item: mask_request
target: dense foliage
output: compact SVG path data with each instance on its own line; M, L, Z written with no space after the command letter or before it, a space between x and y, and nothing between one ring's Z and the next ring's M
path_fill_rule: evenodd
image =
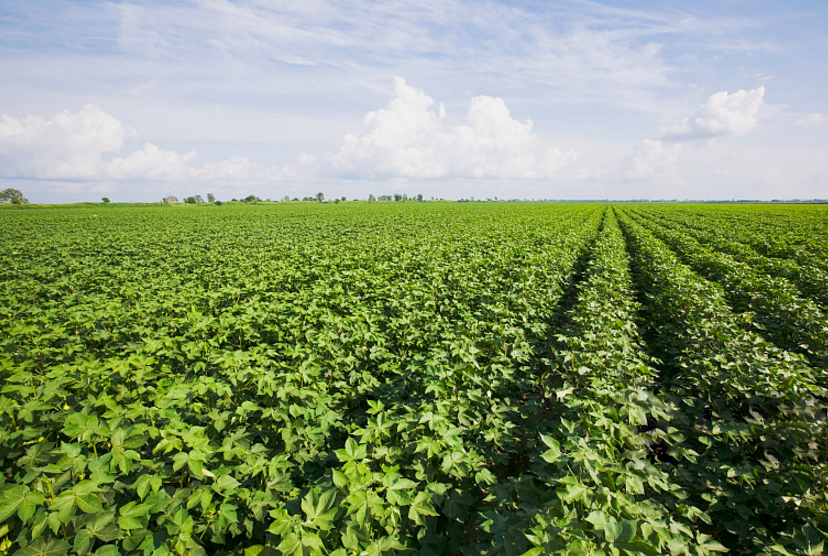
M745 206L455 203L217 205L11 211L0 213L0 555L328 554L332 555L431 554L539 555L544 554L821 554L828 534L828 320L828 209L817 206Z

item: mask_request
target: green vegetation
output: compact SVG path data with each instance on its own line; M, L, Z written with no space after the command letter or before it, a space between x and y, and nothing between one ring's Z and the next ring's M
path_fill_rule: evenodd
M0 204L5 203L9 203L19 205L28 203L28 200L24 197L22 192L19 190L11 188L8 188L0 191Z
M821 554L828 534L828 325L827 314L828 206L485 203L257 203L257 198L221 206L208 193L208 201L146 207L96 203L87 208L3 210L0 218L0 555L279 555L469 554L531 556L546 554Z

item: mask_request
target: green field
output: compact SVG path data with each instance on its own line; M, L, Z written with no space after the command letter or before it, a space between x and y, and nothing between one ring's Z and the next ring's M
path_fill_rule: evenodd
M0 210L0 555L327 554L333 555L752 554L820 554L828 537L828 206L494 203L278 204Z

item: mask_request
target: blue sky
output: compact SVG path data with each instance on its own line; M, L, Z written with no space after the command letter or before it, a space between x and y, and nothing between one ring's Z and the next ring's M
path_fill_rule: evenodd
M483 2L430 0L417 2L219 0L122 2L23 0L0 3L0 178L4 187L19 187L32 202L71 202L109 197L114 201L155 201L166 195L215 194L221 200L253 194L272 199L325 193L329 197L365 198L368 194L423 193L426 197L759 199L828 197L828 6L825 2L713 1L691 2Z

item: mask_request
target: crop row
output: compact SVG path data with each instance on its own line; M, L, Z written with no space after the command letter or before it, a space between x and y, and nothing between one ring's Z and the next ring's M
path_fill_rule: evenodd
M578 554L632 552L686 554L708 554L722 547L697 530L694 525L704 513L677 510L674 501L682 495L680 485L675 483L657 451L665 442L675 444L681 441L676 428L651 429L647 423L669 421L675 409L655 395L656 362L646 354L635 320L638 305L634 298L623 239L613 214L608 212L601 232L589 255L589 262L567 322L555 336L559 347L542 379L543 391L551 409L535 432L535 447L527 472L494 486L487 500L491 503L482 526L493 534L490 554Z
M739 313L749 313L751 329L766 337L772 342L786 350L806 354L813 364L824 369L828 369L828 319L818 305L806 298L802 297L793 285L783 277L768 276L728 254L708 249L686 233L638 219L643 224L677 253L679 257L698 273L722 286L725 297L733 310Z
M727 231L732 238L755 249L762 255L775 258L788 258L826 269L825 254L825 247L828 242L827 222L824 207L817 205L805 205L796 207L759 205L749 206L737 206L719 205L707 206L690 205L686 206L660 207L656 212L663 216L680 219L700 229Z
M806 253L801 250L796 252L802 256L790 258L781 255L767 256L761 254L748 244L753 236L753 243L765 240L756 230L744 231L741 226L729 221L721 221L706 226L696 218L687 218L687 215L675 214L670 217L659 211L643 211L639 207L636 212L676 232L681 232L692 237L713 250L725 253L751 266L755 271L770 277L785 278L798 289L802 296L807 298L818 304L823 310L828 306L828 268L825 264L825 254ZM742 237L741 241L736 241L733 237Z
M634 272L644 298L644 314L652 340L651 349L663 362L660 389L677 399L681 410L674 415L673 425L685 432L681 447L685 457L675 475L689 494L685 503L702 509L710 518L708 531L735 552L767 551L776 545L802 550L821 541L816 529L824 530L825 484L825 391L820 386L822 371L809 367L801 356L784 351L743 327L744 317L732 312L719 285L705 280L680 263L670 249L627 216L621 220L634 260Z

